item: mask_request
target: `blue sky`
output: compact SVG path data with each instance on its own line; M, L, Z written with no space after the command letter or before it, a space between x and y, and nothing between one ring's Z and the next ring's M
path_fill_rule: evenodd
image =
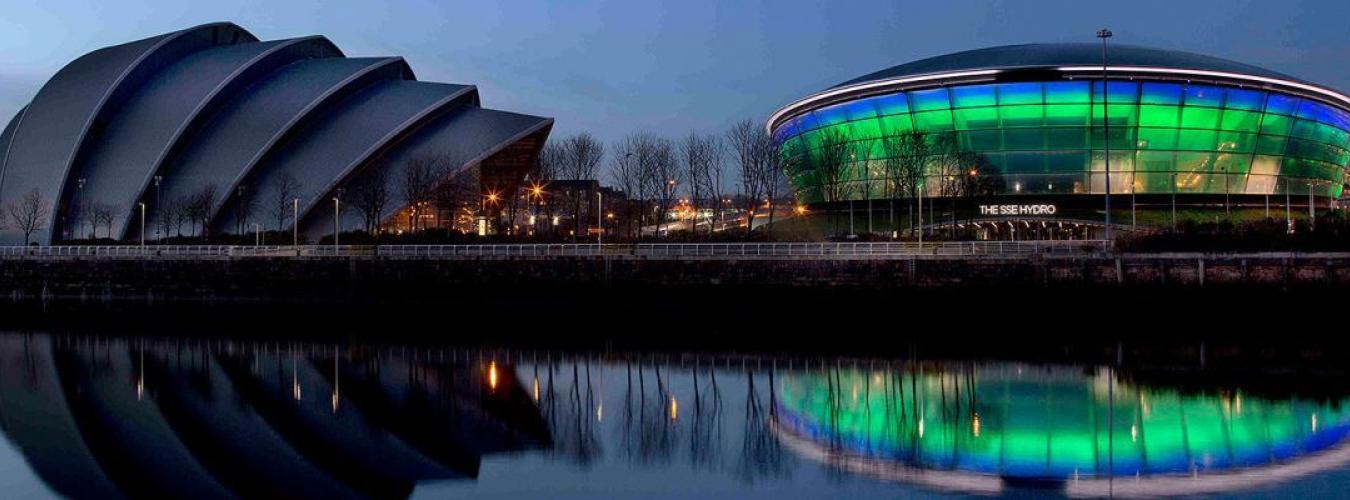
M1092 41L1095 29L1109 25L1118 42L1186 50L1240 60L1342 89L1350 89L1350 0L1221 1L1151 0L1096 2L1060 0L910 1L683 0L664 2L639 0L373 1L215 1L151 0L131 1L6 0L0 8L0 118L7 121L59 67L89 50L206 22L232 20L265 40L323 33L352 56L403 55L423 80L477 84L485 106L556 117L555 135L589 130L609 142L637 129L677 136L696 130L721 131L743 117L759 120L794 98L871 71L923 57L993 45L1035 42Z

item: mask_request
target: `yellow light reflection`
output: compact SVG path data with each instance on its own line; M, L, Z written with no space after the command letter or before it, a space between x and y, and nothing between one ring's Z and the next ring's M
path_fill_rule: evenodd
M673 395L670 400L670 419L673 421L677 419L677 413L678 405L676 400Z
M535 401L538 402L540 399L540 385L539 378L535 375L533 382L533 396Z
M979 414L977 412L972 415L972 432L975 437L979 437L981 432L981 423Z
M498 384L498 376L497 367L495 362L491 362L489 366L488 374L489 382L490 389L495 390Z

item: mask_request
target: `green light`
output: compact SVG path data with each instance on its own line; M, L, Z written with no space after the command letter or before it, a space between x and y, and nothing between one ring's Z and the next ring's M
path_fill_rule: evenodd
M1306 194L1311 182L1320 196L1339 196L1350 159L1350 113L1316 102L1267 92L1193 84L1112 82L1109 114L1113 170L1127 171L1134 167L1149 173L1132 183L1139 194L1194 193L1252 195ZM876 145L882 138L916 131L927 134L953 134L963 149L983 155L989 162L991 175L1005 175L1001 194L1100 194L1104 180L1089 173L1101 170L1100 150L1105 147L1102 124L1103 106L1094 102L1093 85L1082 80L961 86L874 96L828 107L797 118L788 130L804 140L794 146L816 160L820 129L837 128L854 143L856 161L885 159L884 150ZM798 175L793 183L804 202L824 202L818 176ZM851 174L840 181L862 187L884 181L882 169L845 168ZM886 189L849 189L847 197L885 196ZM1024 155L1035 152L1045 157L1033 165ZM810 172L816 163L808 159L800 168Z
M1104 475L1113 460L1116 475L1188 473L1195 470L1212 471L1265 465L1324 449L1340 442L1350 430L1350 399L1324 403L1301 400L1271 400L1241 393L1187 394L1117 382L1110 388L1110 375L1105 370L1087 375L1077 370L1048 370L1013 366L991 366L948 371L929 367L923 372L866 372L859 370L788 375L781 381L779 421L796 434L853 453L897 461L914 466L1015 476L1061 478Z

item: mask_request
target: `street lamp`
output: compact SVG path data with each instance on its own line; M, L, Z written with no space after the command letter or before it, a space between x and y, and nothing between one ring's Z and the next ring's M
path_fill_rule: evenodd
M339 238L341 226L340 211L340 199L344 193L344 189L338 188L335 193L335 195L332 199L334 203L334 250L336 251L339 245Z
M1107 50L1107 39L1114 35L1109 29L1104 28L1097 31L1096 36L1102 40L1102 70L1103 96L1102 100L1103 106L1103 133L1105 184L1105 235L1109 246L1113 245L1113 238L1111 222L1111 186L1109 130L1109 98L1107 68L1108 55Z
M602 216L604 211L603 204L603 192L598 190L597 191L597 223L598 227L597 238L597 244L603 245L604 224Z
M300 200L296 197L293 201L293 246L298 246L298 205Z
M156 190L156 202L157 220L163 220L164 216L162 209L161 185L163 180L163 175L156 175L153 179ZM162 224L157 224L156 232L155 233L157 240L166 235L161 235L160 231Z
M146 204L143 202L139 202L138 204L141 210L140 239L140 246L144 247L146 242L145 238L146 234L145 228L146 216Z

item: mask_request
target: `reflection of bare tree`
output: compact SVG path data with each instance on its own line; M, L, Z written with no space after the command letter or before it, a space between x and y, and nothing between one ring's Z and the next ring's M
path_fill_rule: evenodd
M715 371L710 371L711 381L710 386L706 391L701 387L700 372L701 367L697 363L692 372L694 395L692 420L690 426L690 462L692 466L713 471L722 459L720 445L723 437L722 400L716 381Z
M769 405L766 409L756 386L756 377L752 371L746 370L747 391L745 411L745 426L742 436L742 445L736 471L738 476L748 481L752 481L758 477L782 477L789 474L789 467L780 443L770 428L770 419L773 415L776 398L773 394L773 372L769 371Z
M648 398L645 368L639 363L636 372L638 383L638 389L635 401L630 376L629 387L625 396L625 409L621 440L624 452L630 461L644 464L667 463L673 457L679 429L678 422L678 403L667 389L668 385L662 378L659 365L653 365L653 373L655 381L653 397Z
M547 388L541 396L540 406L553 432L554 452L580 465L586 466L596 461L604 454L596 430L596 421L591 418L592 408L596 408L589 361L586 363L584 378L578 362L572 362L571 367L571 379L560 397L553 380L560 369L551 363L545 367L547 379ZM538 381L538 366L534 375Z

